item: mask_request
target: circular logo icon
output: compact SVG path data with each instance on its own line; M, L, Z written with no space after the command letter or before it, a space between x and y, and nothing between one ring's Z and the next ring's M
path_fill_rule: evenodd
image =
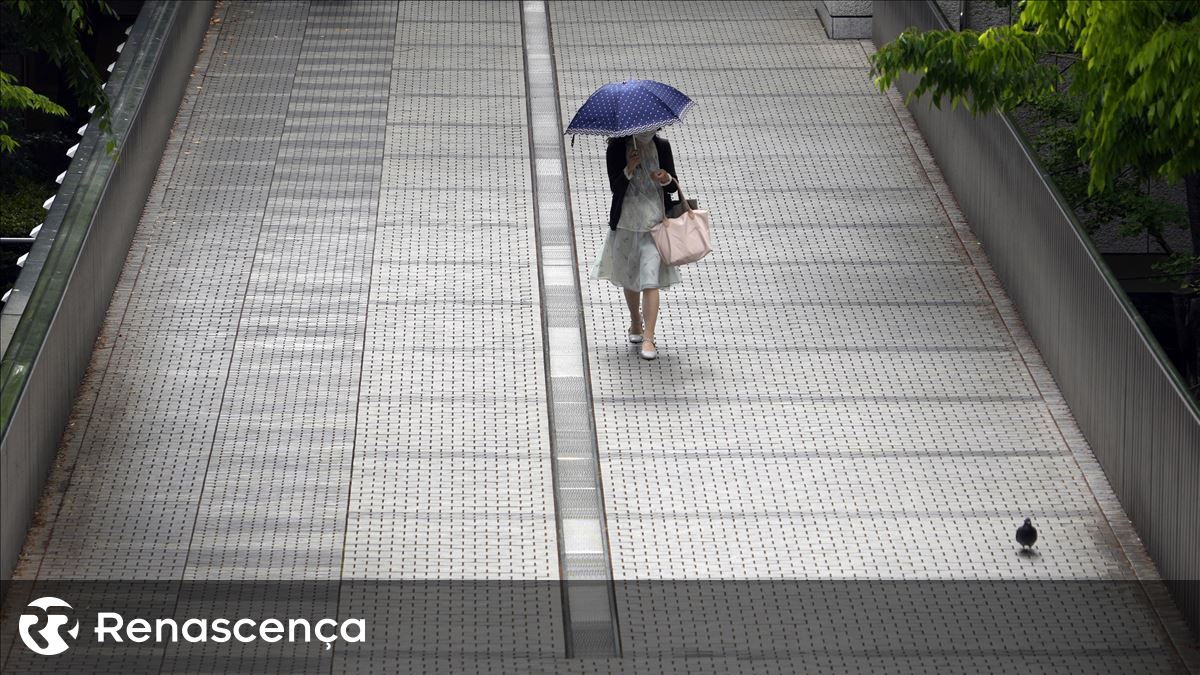
M19 619L18 627L21 639L30 650L41 655L56 655L64 652L73 644L79 633L79 623L71 614L72 607L62 600L54 597L47 596L31 601Z

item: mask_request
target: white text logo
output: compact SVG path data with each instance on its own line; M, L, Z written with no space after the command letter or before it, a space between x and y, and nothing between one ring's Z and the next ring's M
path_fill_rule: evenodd
M347 642L365 642L366 627L363 619L350 618L340 622L327 617L311 623L308 619L286 619L269 618L259 621L248 618L233 620L222 618L209 619L190 618L181 622L167 618L154 619L134 618L126 622L123 616L114 612L98 612L94 632L99 643L110 641L120 643L126 641L137 643L152 641L157 643L186 641L226 643L232 639L246 644L260 639L271 644L285 639L290 643L320 641L328 650L337 639Z

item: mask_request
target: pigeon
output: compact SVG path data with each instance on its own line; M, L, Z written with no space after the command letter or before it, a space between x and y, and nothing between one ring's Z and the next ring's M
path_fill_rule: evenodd
M1033 546L1037 540L1038 536L1036 528L1031 523L1030 519L1026 518L1023 524L1016 530L1016 540L1022 547L1024 551Z

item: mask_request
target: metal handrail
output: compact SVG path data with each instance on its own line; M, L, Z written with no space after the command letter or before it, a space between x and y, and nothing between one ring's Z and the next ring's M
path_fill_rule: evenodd
M213 0L183 3L153 0L144 3L105 87L110 103L111 134L116 152L106 151L110 137L89 123L9 298L0 314L0 334L5 345L0 373L0 580L11 572L44 481L66 427L71 405L81 380L130 245L213 8Z
M40 350L102 199L135 115L159 52L146 46L174 15L170 8L158 3L148 3L140 13L105 88L111 107L111 136L117 145L112 153L105 151L106 137L97 124L88 125L33 247L14 286L9 301L0 313L0 346L3 350L3 359L0 363L0 435L6 431L32 365Z

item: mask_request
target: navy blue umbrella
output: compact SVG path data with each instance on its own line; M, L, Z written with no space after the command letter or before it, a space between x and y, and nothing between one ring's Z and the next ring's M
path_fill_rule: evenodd
M628 80L621 82L606 84L591 95L575 115L564 133L601 135L611 137L629 136L657 129L665 125L681 122L684 114L695 102L673 87L653 80Z

